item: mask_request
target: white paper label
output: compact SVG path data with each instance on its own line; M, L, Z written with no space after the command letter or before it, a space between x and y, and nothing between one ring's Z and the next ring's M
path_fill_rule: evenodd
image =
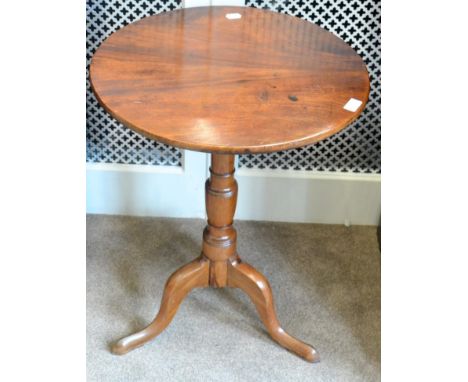
M228 19L231 20L239 19L243 16L239 13L228 13L224 16Z
M352 98L350 98L343 108L346 110L353 112L354 112L361 106L362 102L362 101Z

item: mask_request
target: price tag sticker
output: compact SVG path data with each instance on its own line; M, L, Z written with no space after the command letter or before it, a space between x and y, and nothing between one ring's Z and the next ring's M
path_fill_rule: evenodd
M224 16L228 19L231 20L233 20L239 19L243 16L239 13L228 13Z
M354 112L361 106L362 102L362 101L352 98L350 98L347 103L343 106L344 109L349 111Z

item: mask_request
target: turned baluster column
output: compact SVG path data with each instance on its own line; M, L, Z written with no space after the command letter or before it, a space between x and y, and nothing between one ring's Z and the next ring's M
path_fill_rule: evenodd
M205 185L205 195L206 209L208 218L207 225L203 233L203 253L210 261L209 282L211 287L224 287L227 283L227 260L236 254L236 231L232 225L237 201L237 183L234 177L234 155L222 154L211 154L210 176Z

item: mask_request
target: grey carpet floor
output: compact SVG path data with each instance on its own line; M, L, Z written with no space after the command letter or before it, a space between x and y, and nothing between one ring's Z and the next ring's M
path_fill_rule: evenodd
M87 219L87 372L89 381L317 381L380 381L380 258L376 228L369 227L237 221L238 251L242 258L262 272L270 281L274 294L278 316L284 329L293 335L315 346L321 355L321 363L311 365L279 346L266 333L252 303L242 291L235 289L197 289L187 296L169 328L150 343L123 356L111 355L109 345L120 337L142 328L153 319L157 311L166 279L178 267L198 256L201 246L201 233L205 223L198 219L145 218L89 215Z

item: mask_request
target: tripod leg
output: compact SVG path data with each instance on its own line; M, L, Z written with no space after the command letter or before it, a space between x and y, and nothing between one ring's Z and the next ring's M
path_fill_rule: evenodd
M166 283L159 311L154 320L145 328L138 332L121 339L117 343L112 346L112 352L118 355L122 355L144 344L157 336L169 325L186 295L193 289L197 287L204 287L208 286L209 276L209 261L200 257L180 268L172 274Z
M276 315L273 298L272 291L268 281L263 275L250 265L236 260L228 266L228 286L240 288L248 295L254 304L262 321L272 338L282 346L310 362L319 362L319 356L316 350L311 346L291 336L282 329Z

